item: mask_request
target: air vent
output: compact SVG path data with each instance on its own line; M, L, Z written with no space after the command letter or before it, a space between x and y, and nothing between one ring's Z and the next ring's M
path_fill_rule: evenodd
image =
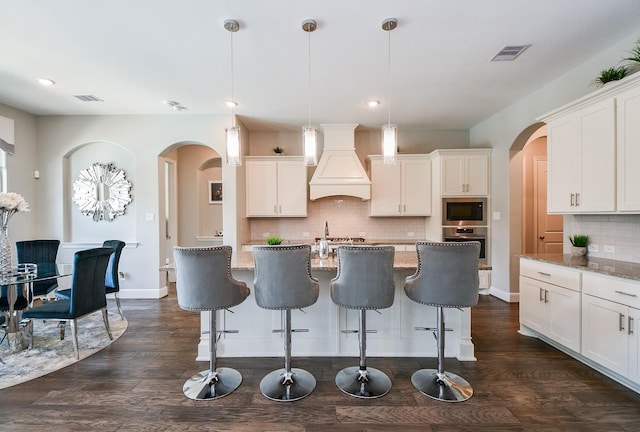
M103 102L103 100L93 95L75 95L74 97L84 102Z
M491 61L511 61L518 57L521 53L532 45L518 45L516 46L506 46L499 52L493 57Z

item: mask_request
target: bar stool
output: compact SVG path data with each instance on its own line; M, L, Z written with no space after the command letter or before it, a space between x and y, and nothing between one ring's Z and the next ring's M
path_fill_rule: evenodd
M478 275L478 267L480 248L480 242L417 242L418 266L416 273L406 278L404 290L406 294L411 300L423 304L437 307L437 327L435 335L437 340L438 358L438 369L424 369L416 371L412 376L411 380L415 388L425 395L438 400L448 402L458 402L468 400L473 395L473 388L465 379L451 372L445 372L444 361L445 337L444 308L455 308L470 307L477 304L479 284Z
M277 401L293 401L301 399L307 396L314 390L316 383L314 376L306 370L291 367L291 309L299 309L310 306L317 301L319 294L319 282L311 276L310 267L311 245L289 245L287 246L257 246L253 248L255 271L254 285L256 302L259 307L272 310L283 310L285 314L284 340L285 362L284 368L272 371L263 378L260 384L260 390L266 398Z
M218 334L225 332L229 333L238 331L217 331L217 310L230 308L241 303L249 296L250 292L245 283L236 280L231 276L230 265L232 250L231 246L219 246L217 247L174 247L174 254L176 278L176 288L179 306L184 310L197 311L209 311L210 317L209 345L210 349L209 369L202 371L188 379L183 386L183 392L187 398L198 400L216 399L227 395L234 391L240 384L242 380L241 374L235 369L224 367L216 368L217 359L216 354Z
M337 276L331 281L331 296L334 303L346 309L359 309L359 328L358 332L360 353L359 366L349 367L343 369L336 374L335 382L339 389L348 395L360 398L378 398L389 392L392 386L390 378L383 372L374 368L367 368L366 361L366 311L372 309L376 310L391 307L394 301L395 285L393 277L394 247L350 246L339 246L337 250L338 262Z

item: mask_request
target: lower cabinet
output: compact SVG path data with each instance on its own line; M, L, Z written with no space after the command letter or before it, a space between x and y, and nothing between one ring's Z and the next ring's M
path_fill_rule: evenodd
M640 312L638 301L640 294L640 285L630 281L624 281L604 276L585 274L583 281L582 312L582 354L587 358L607 368L640 384L639 367L640 358L638 354L640 331L638 323Z

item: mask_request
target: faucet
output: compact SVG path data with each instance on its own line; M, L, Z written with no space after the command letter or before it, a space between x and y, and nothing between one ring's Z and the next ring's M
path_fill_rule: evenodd
M328 223L326 220L325 222L324 237L325 239L329 237L329 232Z

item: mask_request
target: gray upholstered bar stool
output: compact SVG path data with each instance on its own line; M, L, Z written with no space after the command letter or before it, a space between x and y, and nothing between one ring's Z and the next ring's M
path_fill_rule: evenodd
M391 307L394 301L395 285L393 275L394 256L395 250L392 246L383 247L365 246L339 246L337 250L338 262L338 270L337 275L331 282L331 296L334 303L345 308L359 310L359 349L360 353L359 366L345 368L338 372L335 379L336 384L340 390L349 395L360 398L378 398L389 392L392 386L391 380L384 372L366 366L366 310L376 310Z
M307 396L314 390L316 383L314 376L306 370L291 367L291 310L307 307L315 303L319 295L319 285L317 280L311 276L310 267L311 245L290 245L288 246L257 246L253 248L255 271L254 285L256 302L259 307L272 310L283 310L285 314L285 327L282 331L284 335L285 367L271 372L264 377L260 384L260 390L266 398L277 401L293 401L301 399Z
M449 402L465 401L473 395L473 389L467 381L458 375L445 371L444 362L445 338L444 308L457 308L470 307L477 304L479 284L478 275L478 267L480 248L479 242L417 242L418 266L416 273L406 278L405 292L410 299L419 303L437 307L437 326L436 333L438 356L438 369L424 369L416 371L411 378L413 384L421 393L438 400Z
M217 311L235 306L243 302L248 296L250 292L245 283L236 280L231 276L230 267L232 249L229 245L216 247L174 247L174 253L176 280L176 288L179 306L183 309L193 311L210 311L210 327L209 338L210 354L209 369L200 372L186 381L183 387L184 395L191 399L203 400L220 398L234 391L241 384L242 376L237 370L224 367L220 368L216 367L217 360L216 353L218 333L234 331L217 331Z

